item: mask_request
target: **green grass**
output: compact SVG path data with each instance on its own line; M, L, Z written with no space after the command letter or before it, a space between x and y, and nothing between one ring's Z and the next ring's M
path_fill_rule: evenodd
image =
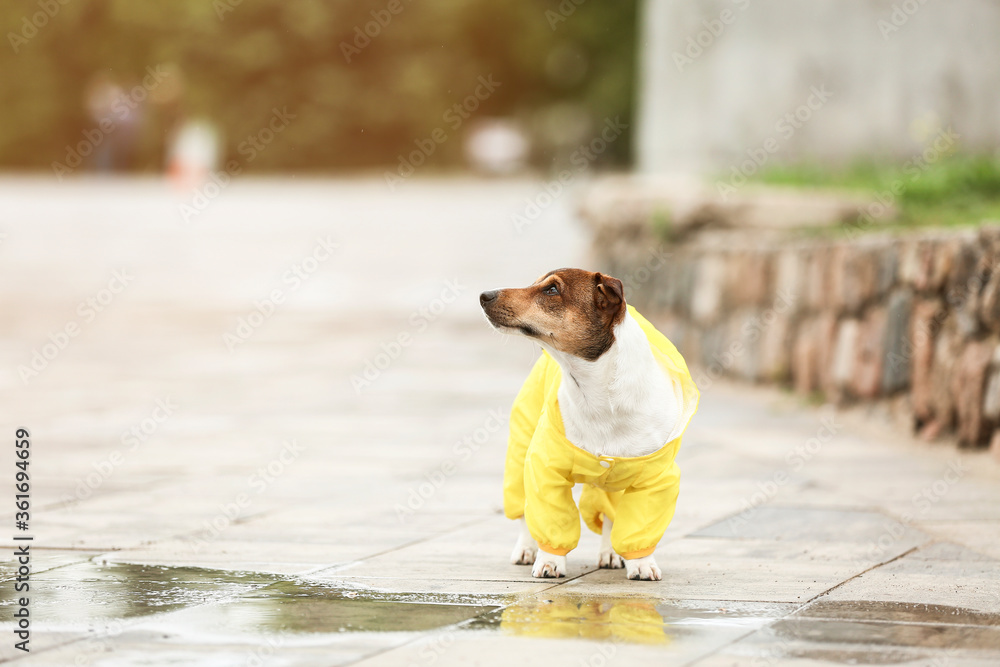
M889 226L912 226L978 224L986 220L1000 221L1000 161L988 157L952 156L927 165L918 159L899 164L857 163L840 170L811 165L780 166L763 171L757 178L760 183L800 187L820 187L853 190L874 196L891 194L894 186L899 194L891 197L899 210L899 218ZM881 229L886 225L874 225Z

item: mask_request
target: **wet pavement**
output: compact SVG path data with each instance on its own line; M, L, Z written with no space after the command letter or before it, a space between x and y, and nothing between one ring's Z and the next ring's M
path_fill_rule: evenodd
M709 383L679 459L684 475L676 516L657 552L663 582L629 582L622 572L596 569L597 536L585 534L563 581L540 581L507 560L517 530L499 513L507 408L537 354L528 342L500 338L483 323L475 297L485 288L522 283L561 265L587 265L586 234L572 220L572 196L559 197L522 231L513 222L542 191L536 182L414 181L389 194L381 181L241 181L230 186L186 225L175 195L155 181L79 181L57 187L32 179L3 179L0 227L0 387L5 429L32 429L32 651L27 657L13 647L14 529L0 531L1 659L29 665L751 665L880 664L906 665L1000 665L1000 468L985 454L913 441L859 410L838 414L783 393L727 383ZM80 331L32 368L33 357L72 322Z

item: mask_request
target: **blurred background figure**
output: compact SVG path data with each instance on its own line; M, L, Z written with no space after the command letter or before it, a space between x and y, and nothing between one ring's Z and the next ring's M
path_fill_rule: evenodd
M173 62L158 67L159 76L155 78L156 85L149 90L149 101L156 107L162 132L163 165L168 178L177 191L187 191L198 187L219 164L222 139L216 126L206 118L192 118L190 114L186 78L180 67Z
M88 138L93 146L92 165L94 170L101 173L131 170L134 165L134 160L142 118L142 105L128 99L124 90L110 75L104 72L98 72L91 79L86 88L85 95L85 104L92 126L91 133Z
M485 119L476 123L470 128L465 147L466 155L470 164L479 171L484 173L502 175L517 172L525 166L529 153L529 139L517 122L505 119Z
M219 145L218 133L212 124L203 119L181 120L169 141L167 165L167 175L178 189L185 190L196 188L207 179L218 163Z

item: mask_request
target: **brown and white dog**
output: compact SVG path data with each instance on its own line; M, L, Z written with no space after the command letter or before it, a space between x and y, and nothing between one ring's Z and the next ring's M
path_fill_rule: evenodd
M566 437L571 443L597 456L638 457L656 452L667 443L681 418L682 399L651 351L647 337L627 309L621 280L585 270L565 268L547 273L528 287L487 291L480 294L480 303L490 324L501 333L522 335L537 341L560 366L563 378L557 396ZM563 576L567 557L540 551L521 517L521 533L511 559L515 563L532 564L534 577ZM604 520L598 566L608 568L626 568L628 578L660 580L661 573L652 555L624 561L611 547L611 520Z

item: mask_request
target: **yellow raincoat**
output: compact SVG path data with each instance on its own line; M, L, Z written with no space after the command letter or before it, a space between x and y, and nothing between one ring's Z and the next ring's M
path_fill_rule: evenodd
M593 532L602 532L602 513L613 521L611 540L616 552L626 559L640 558L652 553L672 519L678 494L680 473L675 459L683 433L697 408L699 393L683 359L672 343L629 305L629 313L637 321L649 340L654 356L668 374L682 400L681 416L673 438L656 452L640 457L598 457L574 445L566 438L557 399L562 370L547 352L543 352L517 396L512 409L504 482L504 507L507 518L516 519L525 516L529 530L541 549L552 554L563 555L577 546L580 534L580 515ZM575 483L584 484L578 512L571 494Z

